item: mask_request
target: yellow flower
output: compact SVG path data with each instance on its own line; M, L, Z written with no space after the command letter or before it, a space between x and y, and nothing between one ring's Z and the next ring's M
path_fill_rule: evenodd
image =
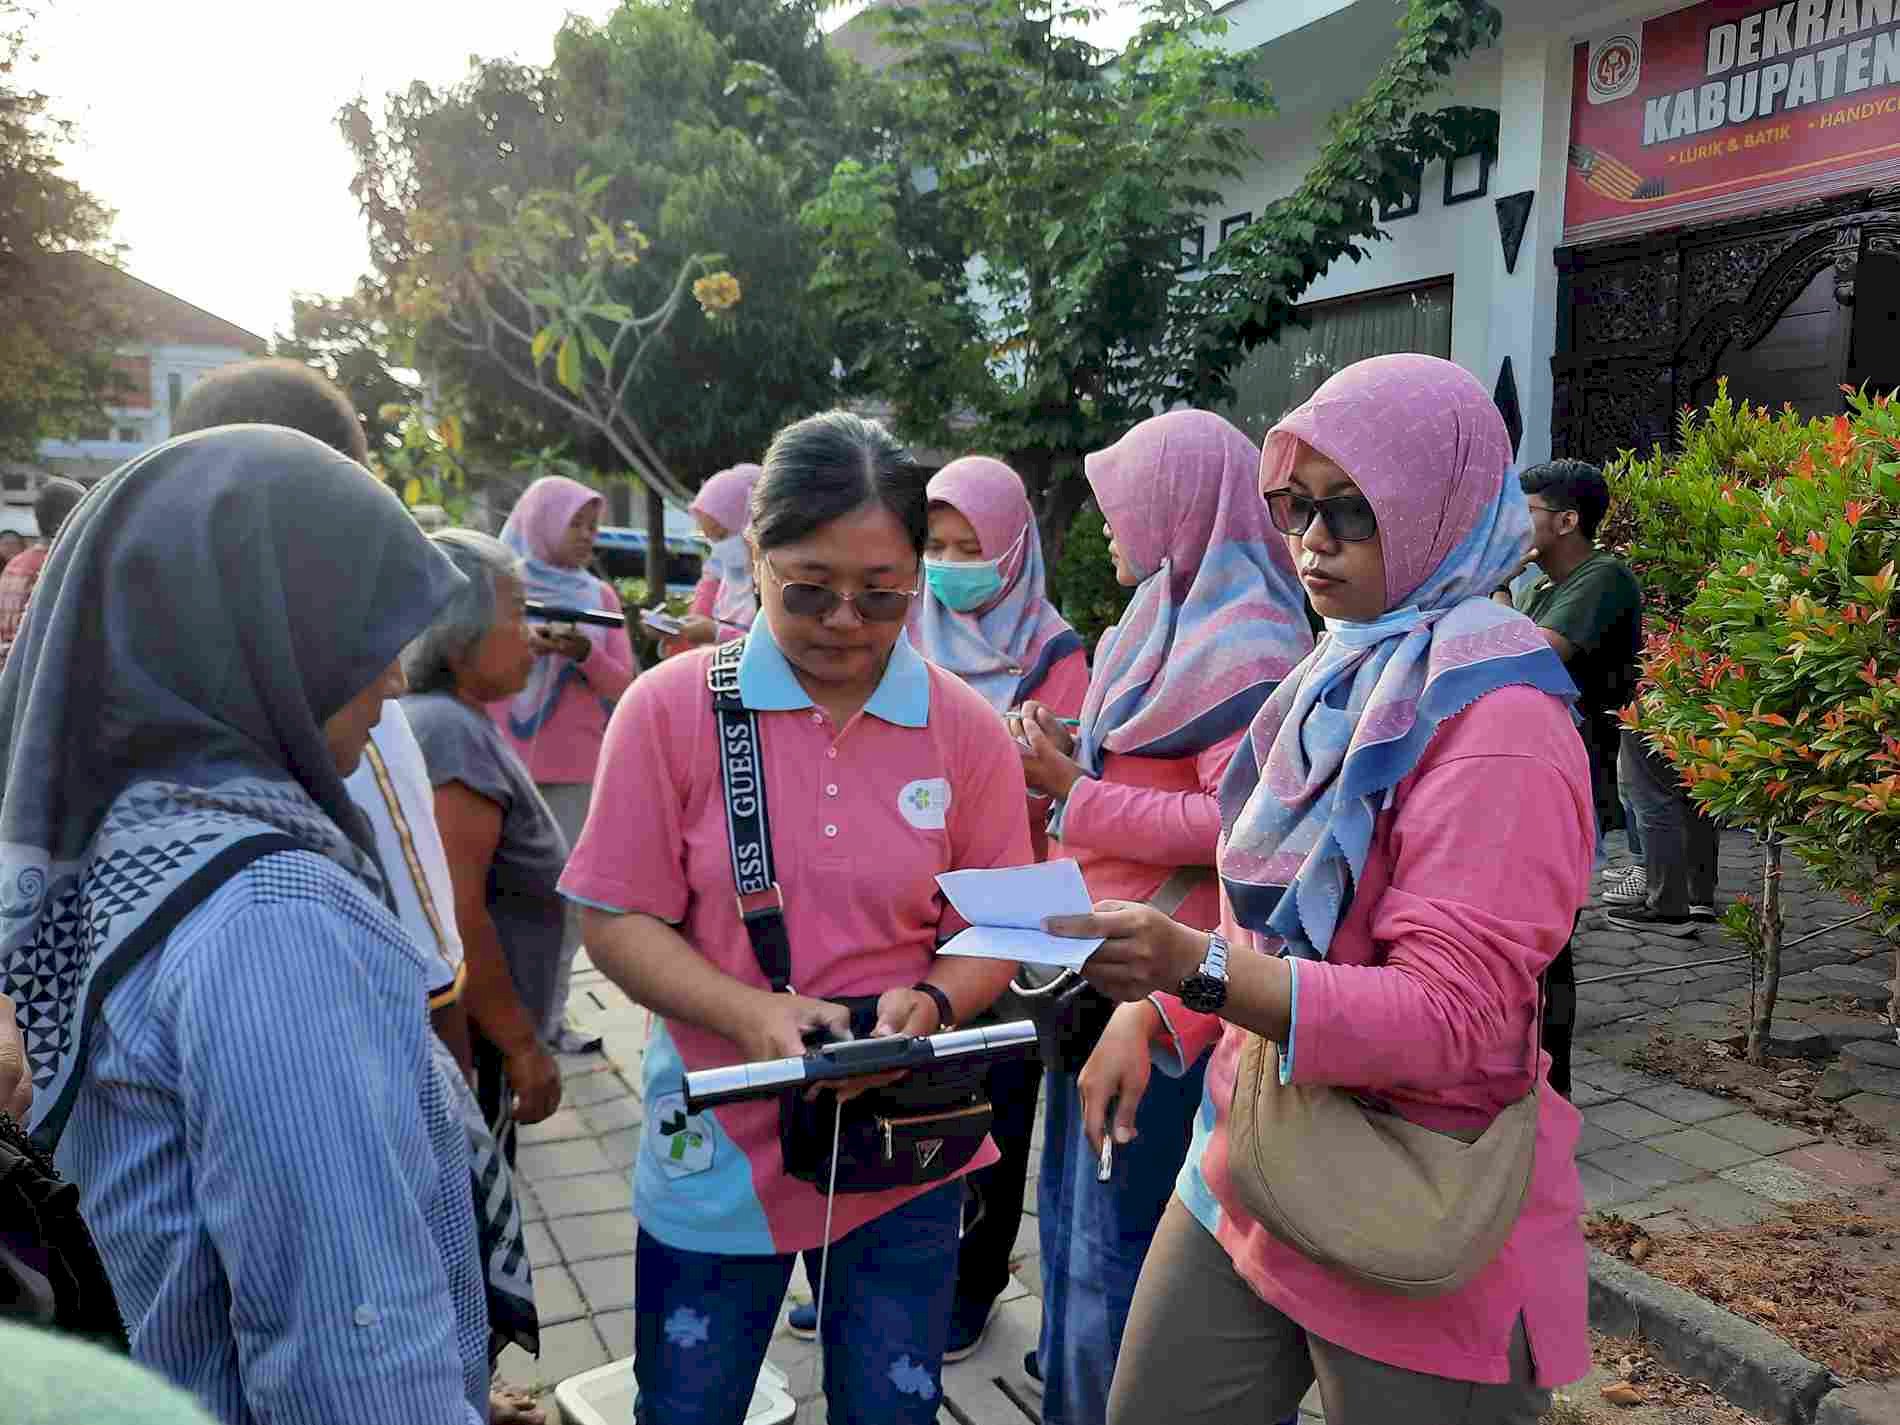
M728 311L741 300L741 288L738 279L729 272L721 271L700 278L694 282L692 290L695 298L706 315L711 316Z

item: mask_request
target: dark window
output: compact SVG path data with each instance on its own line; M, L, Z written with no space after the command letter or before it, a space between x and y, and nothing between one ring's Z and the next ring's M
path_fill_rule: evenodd
M1444 205L1449 206L1483 197L1487 194L1492 160L1488 151L1479 151L1458 156L1446 164L1443 194Z
M1378 217L1380 221L1392 221L1415 215L1420 211L1422 199L1422 165L1413 168L1405 179L1401 196L1396 202L1388 203L1382 199L1379 204Z
M1257 443L1279 418L1309 397L1324 380L1354 362L1377 355L1410 352L1450 358L1453 283L1445 278L1431 283L1379 291L1352 297L1304 304L1297 309L1305 325L1287 324L1277 340L1258 347L1232 375L1237 397L1226 414Z
M1191 271L1199 268L1205 258L1206 244L1206 231L1204 225L1196 224L1182 229L1181 243L1180 271Z

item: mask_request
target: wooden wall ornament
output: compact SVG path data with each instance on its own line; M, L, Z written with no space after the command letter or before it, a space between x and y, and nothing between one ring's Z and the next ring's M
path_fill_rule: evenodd
M1514 459L1520 447L1524 428L1511 357L1507 354L1503 359L1494 392L1494 401L1504 421L1511 440L1512 451Z
M1534 191L1525 191L1496 199L1496 206L1500 237L1507 273L1514 273L1534 197Z

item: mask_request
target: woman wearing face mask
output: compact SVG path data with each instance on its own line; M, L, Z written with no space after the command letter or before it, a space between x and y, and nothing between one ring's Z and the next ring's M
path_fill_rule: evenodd
M911 630L920 650L929 661L960 675L1000 713L1011 712L1032 696L1060 717L1077 716L1088 687L1087 657L1080 637L1048 600L1041 542L1027 493L1019 476L1006 463L986 457L969 455L948 464L928 482L929 532L924 561L926 597L919 602Z
M1212 413L1183 410L1144 421L1114 446L1089 456L1084 469L1105 519L1118 581L1138 589L1122 618L1101 640L1080 727L1073 737L1035 702L1025 709L1027 781L1058 799L1052 854L1075 856L1094 898L1161 902L1191 926L1218 924L1218 899L1211 873L1219 827L1217 788L1245 728L1273 688L1312 646L1293 566L1254 490L1259 454L1242 432ZM1200 1093L1198 1074L1147 1082L1147 1046L1162 1016L1148 1004L1117 1014L1104 1031L1110 1003L1091 994L1091 1011L1074 1040L1074 1066L1048 1075L1045 1144L1039 1191L1045 1311L1039 1353L1046 1425L1101 1425L1138 1271L1183 1159ZM1135 1145L1115 1157L1109 1182L1097 1182L1099 1154L1084 1141L1084 1119L1098 1123L1116 1100L1119 1140ZM1095 1059L1118 1060L1117 1045L1131 1046L1136 1064L1109 1088ZM1102 1044L1083 1068L1097 1033Z
M489 713L535 783L570 846L585 823L607 723L615 705L640 670L627 630L576 626L560 631L537 625L530 628L536 663L524 688L512 698L491 704ZM523 563L526 598L546 605L621 613L621 602L610 584L587 571L605 500L598 492L566 477L550 476L535 480L517 503L498 537ZM578 917L570 913L553 995L541 1031L544 1042L557 1051L578 1052L598 1047L599 1037L567 1023L573 958L580 945Z
M838 1194L788 1173L778 1103L741 1102L688 1115L680 1091L682 1071L804 1054L806 1032L849 1024L842 996L876 998L874 1034L929 1034L982 1012L1008 984L1010 964L935 953L963 924L944 905L935 877L952 869L1018 866L1030 858L1025 822L997 810L1023 804L1017 752L994 710L958 679L925 663L904 635L927 531L923 483L903 449L881 426L835 411L796 423L774 439L752 499L750 526L762 610L721 684L756 720L758 773L789 964L769 977L740 913L719 726L708 678L719 655L709 648L669 660L639 682L615 714L603 763L603 806L639 805L641 814L592 816L561 880L564 894L585 904L589 952L601 970L654 1016L644 1061L647 1125L634 1169L637 1421L740 1425L799 1252L822 1299L827 1418L839 1425L930 1425L938 1416L964 1188L953 1176ZM980 1144L961 1170L988 1166L995 1149Z
M745 536L751 492L762 471L757 464L742 463L722 470L706 480L688 509L708 547L689 615L683 620L679 637L667 641L667 654L738 637L750 628L760 606Z
M1539 978L1566 940L1589 883L1596 827L1586 757L1570 711L1576 692L1556 655L1530 621L1486 597L1517 568L1531 525L1497 408L1469 372L1433 357L1378 357L1343 370L1268 434L1260 486L1328 632L1261 709L1222 789L1222 931L1215 937L1145 907L1104 901L1088 916L1051 921L1051 932L1108 937L1083 971L1104 992L1129 1003L1175 987L1204 1013L1178 1015L1153 1047L1176 1065L1214 1042L1194 1146L1143 1270L1110 1403L1110 1421L1250 1422L1288 1411L1317 1378L1328 1422L1535 1422L1548 1407L1551 1387L1581 1377L1590 1366L1575 1110L1555 1092L1537 1092L1529 1185L1502 1247L1460 1285L1427 1297L1401 1295L1314 1259L1267 1231L1243 1206L1229 1130L1242 1052L1255 1034L1280 1047L1280 1084L1332 1086L1434 1132L1471 1139L1506 1108L1547 1085L1538 1041ZM1323 1176L1328 1140L1312 1138L1300 1153Z

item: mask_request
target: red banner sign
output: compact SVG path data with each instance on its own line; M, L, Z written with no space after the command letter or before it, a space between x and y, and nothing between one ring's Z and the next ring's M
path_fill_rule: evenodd
M1564 241L1578 242L1729 215L1900 177L1900 5L1894 0L1709 0L1686 9L1610 30L1576 46Z

